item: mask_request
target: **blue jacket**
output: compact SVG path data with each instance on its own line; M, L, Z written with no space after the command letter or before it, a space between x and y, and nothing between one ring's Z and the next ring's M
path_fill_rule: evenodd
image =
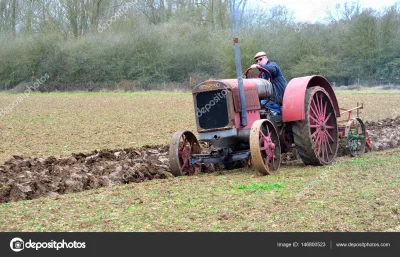
M282 105L284 92L286 88L287 84L287 83L284 77L280 68L276 63L268 61L265 65L260 64L260 66L264 68L270 72L272 76L273 92L272 101L280 105ZM265 72L263 72L261 77L265 79L269 79L269 75Z

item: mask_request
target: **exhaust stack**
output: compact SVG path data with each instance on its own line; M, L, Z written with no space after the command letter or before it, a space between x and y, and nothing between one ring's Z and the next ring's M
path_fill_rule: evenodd
M240 117L241 127L246 127L248 123L247 121L246 104L245 94L244 90L242 74L242 70L240 57L239 40L238 38L234 38L234 49L235 55L236 71L238 76L238 80L239 96L241 104Z
M240 55L238 34L240 29L240 23L243 16L244 9L246 5L247 0L239 1L238 2L234 1L229 1L230 5L233 35L234 49L236 69L238 80L239 96L241 104L240 117L240 124L242 127L246 127L248 123L247 121L246 104L245 94L244 90L242 72L241 60Z

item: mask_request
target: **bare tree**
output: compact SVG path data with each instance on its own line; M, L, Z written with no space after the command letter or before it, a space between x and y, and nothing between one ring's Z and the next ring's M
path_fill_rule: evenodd
M11 23L11 29L14 36L15 36L16 32L16 18L17 20L16 14L17 4L17 0L12 0L12 1L11 5L12 3L11 10L12 8Z
M354 17L360 15L362 9L360 4L359 1L355 1L357 2L346 2L342 5L343 4L336 4L335 7L327 10L327 18L329 22L339 22L340 20L349 21Z

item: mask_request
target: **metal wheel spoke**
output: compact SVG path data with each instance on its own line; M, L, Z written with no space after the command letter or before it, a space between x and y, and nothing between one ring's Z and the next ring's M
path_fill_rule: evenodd
M188 167L187 162L188 164L188 159L185 159L184 162L180 168L180 171L183 172L186 167L187 165Z
M323 116L325 119L326 115L327 103L327 102L325 102L325 104L323 112Z
M262 132L260 130L259 139L259 143L261 147L261 143L265 140L263 139L265 138Z
M314 138L319 131L320 133L320 129L317 129L311 136L311 138Z
M360 151L361 147L361 142L357 141L356 148L357 146L357 151Z
M323 150L323 144L322 137L322 133L319 133L318 141L317 145L318 143L318 153L321 154Z
M324 121L324 123L327 123L332 114L333 113L329 113L327 117Z
M329 134L330 133L325 132L327 133L325 133L326 141L330 150L330 153L333 153L333 151L329 142L329 140L328 136L331 138Z
M321 117L319 118L323 118L320 120L323 120L325 116L323 113L323 100L322 102L323 98L322 100L322 94L319 94L320 98L320 111L321 109L320 113Z
M272 159L272 165L274 168L275 164L276 156L277 155L273 154Z
M318 97L318 95L315 95L315 100L313 97L313 101L315 101L316 113L317 111L317 113L316 117L319 121L321 113L320 105Z
M271 164L273 168L274 165L274 161L276 158L275 154L273 152L270 160L270 166Z
M327 138L324 132L323 136L324 140L324 148L326 156L326 159L324 160L328 161L329 160L329 156L328 147L329 143Z
M265 165L268 166L270 165L268 165L269 163L269 156L267 155L263 160Z
M260 131L264 139L266 140L268 135L269 135L269 131L267 127L265 126L261 126ZM267 135L264 134L263 129L265 129L267 133Z
M310 117L314 122L315 124L319 124L320 122L315 118L311 115L309 115L309 119ZM310 122L311 124L311 121Z
M274 168L275 167L274 162L275 158L276 158L275 154L273 154L272 159L272 167Z
M315 109L312 107L312 103L310 106L310 110L314 113L315 117L315 118L311 115L308 116L311 117L316 123L320 123L319 122L317 119L319 115L317 114L317 110L313 110ZM311 102L314 103L314 102L315 101ZM314 105L315 107L315 104Z
M318 133L316 138L314 142L314 148L318 148L318 156L320 152L319 140L320 142L320 133Z
M318 94L314 95L313 100L312 98L312 103L314 103L314 106L317 113L317 119L319 116L319 103L317 95Z
M324 141L324 147L326 155L326 161L330 160L329 159L328 147L327 146L328 142Z
M331 136L328 131L326 134L333 143L335 141Z
M269 129L267 124L265 127L267 130L268 137L270 134Z
M321 133L320 141L321 149L322 158L325 162L325 153L326 147L324 137L324 133Z

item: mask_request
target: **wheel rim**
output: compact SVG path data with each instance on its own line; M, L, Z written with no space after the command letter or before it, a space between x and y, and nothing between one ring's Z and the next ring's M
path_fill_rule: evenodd
M190 164L190 158L192 154L200 154L201 150L200 146L194 134L189 131L185 131L181 132L176 132L173 136L171 140L169 156L170 166L171 171L175 176L188 175L192 175L199 171L199 166Z
M252 162L257 171L265 175L267 175L275 172L279 169L280 165L281 158L281 149L278 135L275 128L271 122L267 120L258 120L253 123L250 136L250 147L252 159Z
M346 127L347 142L347 146L350 152L350 156L356 157L361 155L365 152L366 140L366 132L365 127L361 119L357 118L356 118L349 121Z
M331 163L336 155L338 146L337 139L338 134L337 131L337 121L335 116L335 112L332 104L328 96L324 92L320 91L316 91L312 98L310 102L309 109L309 118L311 137L313 142L313 146L315 153L317 157L323 164L327 164Z

